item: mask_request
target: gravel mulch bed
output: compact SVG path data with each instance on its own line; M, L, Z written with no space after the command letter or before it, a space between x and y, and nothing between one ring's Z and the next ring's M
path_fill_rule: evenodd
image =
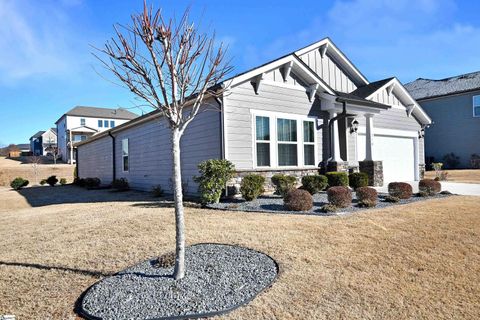
M302 212L285 210L282 197L273 195L271 196L262 196L252 201L248 202L242 199L233 199L227 200L214 204L209 204L208 207L212 209L229 210L252 212L264 212L286 214L304 214L324 216L329 216L341 214L357 212L363 210L373 209L358 207L355 192L352 192L352 206L345 208L340 208L338 212L334 213L324 213L321 208L328 203L328 201L326 192L321 192L313 195L313 206L311 210ZM385 208L390 206L406 204L414 202L427 200L429 199L442 198L452 196L448 194L438 194L434 196L426 197L422 197L414 195L411 199L401 200L397 203L394 203L383 201L387 194L378 194L378 205L374 208Z
M176 281L172 278L173 267L162 267L158 266L157 260L148 260L102 280L87 290L79 304L79 313L89 319L182 319L211 316L227 312L251 301L257 294L270 285L276 277L278 272L278 267L275 261L265 254L239 246L216 244L199 244L186 248L186 274L183 279Z

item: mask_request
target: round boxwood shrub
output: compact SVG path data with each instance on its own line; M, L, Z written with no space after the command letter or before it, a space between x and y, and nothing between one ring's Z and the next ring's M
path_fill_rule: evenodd
M49 177L46 180L46 181L49 185L53 187L54 186L55 186L58 181L58 180L55 175L53 175Z
M262 175L250 174L242 178L240 190L243 198L247 201L251 201L255 199L264 192L265 179Z
M308 191L300 189L293 189L288 191L284 198L284 205L287 210L296 211L309 211L313 206L313 200L312 196Z
M200 172L200 176L194 177L194 181L198 184L198 190L203 204L214 203L218 203L227 183L234 175L235 169L234 165L230 161L223 159L209 159L198 164L198 171Z
M342 186L335 186L333 187L332 187L327 190L327 194L329 203L335 206L341 208L349 207L352 201L352 194L350 190L348 187Z
M10 184L11 188L15 190L19 190L24 187L28 185L29 183L29 181L20 177L18 177L13 180L12 180Z
M349 181L348 174L345 172L327 172L326 175L328 182L329 187L340 186L348 187L349 185Z
M368 174L367 174L363 172L357 172L355 173L351 173L348 178L349 178L349 186L355 190L355 189L368 186Z
M397 203L401 200L399 198L394 196L388 195L384 197L384 201L390 203Z
M126 191L130 189L128 181L126 178L119 178L121 179L116 179L111 183L111 187L116 190L119 191Z
M325 189L328 185L328 180L326 176L322 175L310 175L302 177L302 189L303 189L307 191L312 195L317 193Z
M40 186L41 184L42 186L46 184L47 183L46 179L42 179L40 182Z
M97 187L101 184L101 180L99 178L95 177L88 177L83 180L83 185L88 188L93 188Z
M412 187L410 184L403 182L390 182L388 186L388 192L390 196L396 197L400 199L408 199L412 197Z
M419 181L419 191L427 193L429 195L434 195L440 192L441 190L441 183L438 181L433 180L429 179L424 179Z
M61 178L59 181L60 184L63 185L67 184L67 182L66 178Z
M372 207L376 206L378 197L378 193L377 192L374 188L368 187L360 187L356 189L356 196L358 201L358 205L362 207Z
M296 177L282 174L276 174L272 176L271 180L275 187L275 194L280 195L283 197L291 190L295 188L297 181Z

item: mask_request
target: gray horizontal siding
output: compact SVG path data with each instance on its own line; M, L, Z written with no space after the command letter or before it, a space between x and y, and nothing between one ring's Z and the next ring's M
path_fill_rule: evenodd
M251 110L255 110L276 112L315 117L321 118L325 116L324 112L320 111L320 101L310 102L306 92L291 88L274 86L266 84L262 84L257 96L254 91L250 83L246 82L232 89L230 94L225 97L226 139L228 147L227 154L227 158L234 163L237 169L251 169L254 167L253 150L253 138L252 133L253 127L253 122ZM317 127L318 159L322 160L323 150L322 146L323 136L323 127Z
M112 154L112 141L111 137L107 136L78 147L78 173L80 178L97 177L101 180L102 184L109 184L113 179Z

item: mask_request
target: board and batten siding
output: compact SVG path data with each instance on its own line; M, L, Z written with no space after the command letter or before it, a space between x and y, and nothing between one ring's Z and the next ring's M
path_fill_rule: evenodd
M250 110L274 112L321 118L325 118L326 114L320 110L320 100L309 101L307 93L303 87L295 88L271 85L266 83L262 83L257 95L249 81L231 89L230 93L224 98L227 154L226 158L232 162L239 170L250 170L254 168L253 149L254 140L253 131L253 117ZM317 147L317 159L321 162L323 153L322 147L323 143L323 126L319 126L316 121L317 137L316 135Z
M108 135L90 143L78 146L77 150L78 154L78 173L80 178L94 177L98 177L104 185L112 182L113 178L112 155L112 138Z
M116 165L116 178L126 178L133 189L148 191L159 184L166 193L170 193L172 188L171 178L173 165L170 136L170 129L164 119L158 117L146 122L114 133L116 146L116 153L115 157ZM221 113L217 110L206 110L202 107L201 111L189 125L181 139L182 178L187 194L197 194L197 185L193 182L193 177L198 174L197 165L203 160L221 158L221 136L220 117ZM80 147L79 157L80 177L85 178L87 171L81 172L84 165L95 166L95 162L103 158L98 152L89 152L86 147L95 144L95 140ZM122 144L122 139L128 139L129 149L129 171L123 171ZM109 168L102 169L103 171L112 172L112 162L110 161ZM111 141L108 153L111 155ZM102 141L106 138L102 138L97 141ZM92 175L97 171L91 171Z
M300 56L300 59L307 64L310 68L316 72L318 76L324 80L329 86L335 90L343 92L349 93L357 89L357 86L353 83L349 77L327 53L322 58L319 50L315 49Z

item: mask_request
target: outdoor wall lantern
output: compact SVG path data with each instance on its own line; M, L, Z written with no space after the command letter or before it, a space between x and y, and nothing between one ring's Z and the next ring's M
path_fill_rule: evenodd
M358 130L359 122L355 119L354 119L351 124L351 126L350 133L352 134L357 132Z
M419 139L420 139L424 138L425 134L425 130L423 127L420 131L419 129L418 135Z

